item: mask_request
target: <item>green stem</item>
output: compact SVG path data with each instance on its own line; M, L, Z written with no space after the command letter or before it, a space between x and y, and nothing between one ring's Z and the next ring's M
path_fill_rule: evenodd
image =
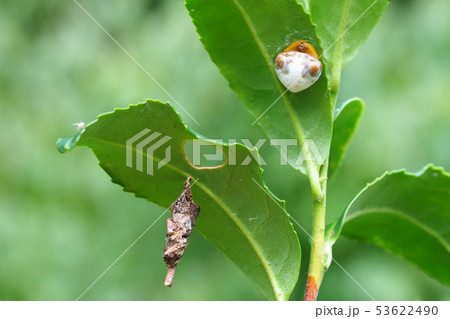
M324 196L321 185L320 180L319 170L317 165L312 161L306 161L307 172L310 183L311 188L314 202L320 202L322 201Z
M331 70L330 83L330 98L333 105L334 107L336 104L337 100L337 96L340 84L341 76L342 66L340 63L336 63Z
M310 180L313 197L313 222L312 239L310 260L307 283L304 299L307 300L316 300L319 288L322 281L324 270L324 252L325 230L326 197L326 181L328 166L328 159L325 164L321 167L320 174L317 170L317 174L308 174ZM316 185L319 185L318 190Z
M326 183L328 171L328 158L325 163L320 169L320 173L315 169L308 168L308 176L310 181L313 197L313 220L312 239L310 261L306 288L305 293L304 300L316 300L320 285L322 281L325 268L324 254L325 232L326 196ZM329 60L331 65L329 85L330 95L333 111L336 104L341 77L341 73L343 65L342 60L343 44L343 40L338 38L333 49L332 56ZM339 26L340 34L344 35L345 31L347 18L349 13L351 0L346 0L342 8L342 18Z
M309 163L308 167L308 177L310 181L313 198L313 216L312 239L310 259L306 289L305 290L304 300L309 300L313 301L317 299L318 292L322 281L325 269L324 251L325 237L326 196L327 179L328 169L328 157L326 161L319 171L317 166L313 163ZM340 84L342 67L343 40L338 38L334 46L331 58L329 59L331 66L329 83L330 97L333 111L336 104ZM342 18L339 26L340 34L344 35L345 31L347 18L349 13L351 0L346 0L342 8Z

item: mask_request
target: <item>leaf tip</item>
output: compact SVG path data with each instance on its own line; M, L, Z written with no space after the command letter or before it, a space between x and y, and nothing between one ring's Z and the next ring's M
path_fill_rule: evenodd
M82 129L74 136L73 137L59 138L56 143L57 148L58 152L63 153L69 151L75 147L82 134L85 130L86 129Z

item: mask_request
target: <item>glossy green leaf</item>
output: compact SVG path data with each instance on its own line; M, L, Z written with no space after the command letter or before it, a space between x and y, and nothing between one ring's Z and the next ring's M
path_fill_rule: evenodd
M450 286L450 175L439 168L428 166L421 172L414 174L398 171L385 174L363 189L349 205L343 215L337 222L328 227L328 241L335 242L341 231L344 236L377 245L409 261L429 275Z
M241 145L225 145L207 142L225 156L227 163L217 168L197 169L188 162L182 147L186 141L201 139L198 135L186 128L177 114L170 105L154 101L147 102L102 115L76 136L77 143L72 143L67 139L60 139L57 146L60 151L68 150L75 145L90 147L100 161L100 165L111 177L113 182L122 186L124 190L164 207L169 207L178 197L188 176L192 176L196 181L192 188L194 200L202 208L195 228L200 232L243 271L268 299L286 300L297 282L300 264L300 248L297 236L283 208L285 203L269 193L262 180L262 170L254 158L258 152ZM159 133L154 142L150 140L150 135ZM170 161L166 161L168 146L171 156ZM247 165L242 164L247 158L252 159Z
M357 128L361 116L364 109L364 105L362 100L355 98L346 102L339 108L337 110L335 117L333 128L333 134L330 151L330 155L328 177L330 179L334 177L338 169L345 154L345 152Z
M298 40L306 40L314 46L320 56L322 50L309 16L295 0L224 0L218 1L186 0L186 5L206 50L232 88L271 139L297 139L297 146L289 146L287 154L289 164L305 173L303 158L298 158L305 141L321 155L313 158L317 162L327 159L331 140L332 109L327 89L328 85L326 76L323 74L313 86L299 93L288 92L278 79L275 72L274 63L277 54L281 52L291 43Z
M310 0L309 3L311 16L314 23L317 27L317 32L325 50L325 57L328 63L330 63L332 71L340 72L345 65L352 60L367 39L370 33L380 19L388 3L388 0Z
M297 0L298 3L302 5L306 12L309 12L309 0Z

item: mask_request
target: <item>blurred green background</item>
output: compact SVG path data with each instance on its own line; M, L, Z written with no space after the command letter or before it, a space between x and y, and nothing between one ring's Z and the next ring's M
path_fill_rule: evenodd
M81 148L63 156L56 151L55 142L58 137L73 135L77 129L71 123L92 121L98 114L151 98L169 102L168 96L71 0L1 0L0 5L0 203L0 300L75 300L165 209L121 191L98 166L96 158L87 148ZM414 172L430 162L450 170L449 130L450 102L449 18L450 4L448 0L418 1L392 1L381 21L355 60L344 70L339 100L360 96L366 103L366 111L339 174L329 188L328 220L335 219L359 190L385 171L404 168ZM191 128L210 138L249 138L253 141L266 137L259 127L251 126L253 120L220 75L204 50L181 0L139 0L119 1L81 0L81 4L199 121L199 127L182 110L175 106ZM193 233L189 248L178 268L174 285L170 290L162 285L166 267L162 259L167 214L81 298L91 300L258 300L263 298L244 275L197 232ZM377 300L450 300L450 289L429 278L407 262L375 247L343 239L336 244L334 257ZM288 211L307 229L311 229L311 211L309 187L305 178L289 167L280 167L276 149L265 146L260 152L269 165L265 169L265 181L276 195L287 200ZM320 300L366 300L370 299L335 263L326 274L319 296ZM307 268L309 249L305 234L297 228L301 238L303 257L300 279L292 299L302 298Z

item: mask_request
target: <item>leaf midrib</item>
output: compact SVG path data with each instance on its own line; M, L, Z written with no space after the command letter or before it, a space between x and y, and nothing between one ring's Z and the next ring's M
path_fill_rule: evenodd
M436 239L446 250L450 252L450 245L435 231L427 226L423 224L418 220L406 214L405 211L388 208L382 207L384 208L371 208L359 210L355 213L351 213L346 219L344 224L356 218L364 215L373 214L391 214L403 218L408 221L422 229Z
M262 251L259 245L253 240L250 240L253 238L249 231L241 221L233 214L231 209L215 194L204 184L199 180L195 183L222 208L228 216L236 225L243 233L251 246L254 250L265 270L269 279L272 284L273 292L274 295L277 300L286 300L286 296L284 292L278 284L274 274L268 264L263 255ZM85 141L90 139L102 143L112 145L117 147L126 149L126 145L105 140L93 137L85 137ZM187 178L190 174L166 162L165 166L182 175ZM160 162L161 161L158 157L149 156L145 153L139 151L133 147L132 149L136 152L147 158ZM280 297L277 292L281 292L282 294Z
M272 62L266 51L264 50L264 46L260 40L254 27L250 20L248 15L238 0L233 0L233 2L241 14L251 33L259 49L261 54L266 61L266 63L274 80L278 89L281 94L286 108L288 112L298 139L302 146L304 142L304 133L302 129L298 119L295 113L291 102L286 94L285 90L281 87L275 72L270 66Z
M342 54L344 39L344 34L347 20L350 9L350 6L351 0L346 0L344 6L343 5L342 18L339 27L338 36L342 36L341 37L337 42L335 48L332 52L333 52L332 57L330 60L332 61L333 65L337 70L336 72L341 72L342 66Z

